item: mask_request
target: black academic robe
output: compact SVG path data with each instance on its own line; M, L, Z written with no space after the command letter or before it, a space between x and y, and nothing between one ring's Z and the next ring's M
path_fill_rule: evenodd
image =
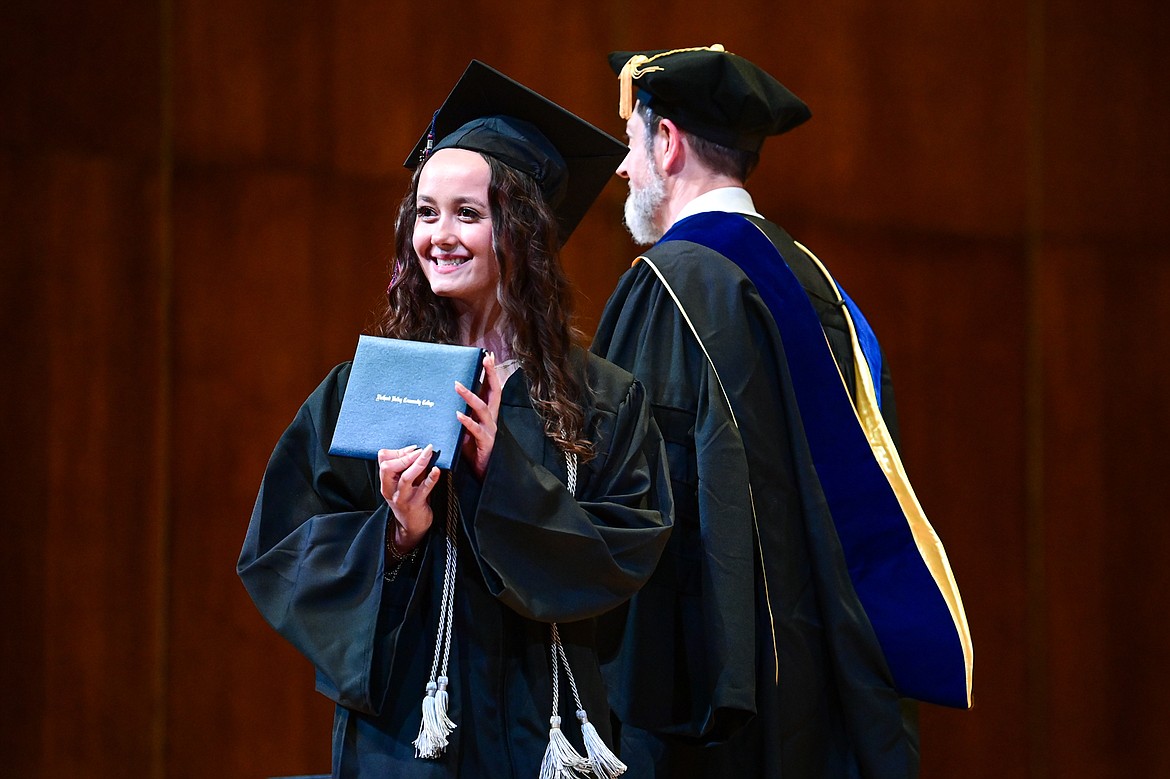
M350 370L348 362L334 369L305 403L275 448L262 483L237 568L262 615L316 666L318 690L336 702L332 767L334 777L536 777L548 741L552 699L548 623L556 620L589 719L612 745L607 702L596 651L596 617L626 601L650 576L669 534L671 499L659 435L640 386L628 374L578 349L573 357L592 389L586 404L586 426L598 456L579 467L576 498L566 490L566 464L531 405L524 374L518 371L505 384L494 450L482 484L456 467L454 481L461 508L454 607L454 634L448 666L450 715L457 724L444 757L418 760L412 744L419 731L422 701L434 658L444 567L445 475L432 498L436 518L417 563L402 570L393 582L384 582L386 528L390 516L373 462L332 457L327 452ZM563 675L560 679L560 712L566 736L583 750L571 692Z
M681 778L904 777L918 774L917 734L893 687L878 644L852 587L828 509L816 477L789 376L781 333L751 281L731 260L694 242L662 242L645 252L667 279L692 319L689 325L649 264L639 261L623 276L604 310L592 349L634 373L645 386L666 443L676 508L674 531L657 573L621 614L628 635L604 669L616 715L622 722L622 754L632 776ZM760 222L807 290L851 389L854 373L843 316L828 285L784 235ZM883 412L893 429L893 396L884 375ZM690 326L695 326L707 350L702 350Z

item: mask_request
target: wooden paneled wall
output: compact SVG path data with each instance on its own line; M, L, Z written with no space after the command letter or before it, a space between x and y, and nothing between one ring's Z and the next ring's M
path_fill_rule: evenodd
M4 539L0 547L0 774L25 777L259 778L328 768L331 706L312 692L312 669L258 617L233 570L261 473L275 439L326 370L349 355L384 290L394 211L408 181L401 161L468 60L477 56L620 135L614 81L601 56L608 50L721 43L765 66L813 106L812 122L769 144L751 186L760 207L828 262L877 328L894 371L908 471L951 556L976 640L976 708L968 713L922 707L924 777L1154 776L1170 773L1163 732L1170 719L1170 631L1163 622L1170 534L1165 496L1170 273L1170 10L1158 0L1028 0L757 2L650 4L543 2L441 4L264 0L136 0L46 3L12 0L0 5L0 308L5 444L0 452ZM625 188L615 179L565 252L586 333L634 250L618 223Z

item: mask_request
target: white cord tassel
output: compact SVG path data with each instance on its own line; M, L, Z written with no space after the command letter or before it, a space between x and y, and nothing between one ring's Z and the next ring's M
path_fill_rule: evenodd
M592 776L598 779L616 779L628 769L606 745L593 725L589 721L582 704L575 680L560 638L558 624L550 623L550 645L553 679L553 715L550 720L550 743L542 763L540 779L569 779ZM582 735L588 757L582 757L571 744L560 729L561 718L557 714L559 707L559 674L562 666L568 679L574 700L577 706L576 715L581 724ZM576 493L577 461L575 455L569 453L566 457L567 473L567 487L571 495Z
M446 562L434 661L422 706L422 713L419 735L413 743L418 758L434 759L443 755L449 744L448 737L457 725L448 715L449 703L447 669L453 630L453 610L454 588L457 566L456 521L458 510L453 481L448 473L448 506L446 526Z
M592 769L594 775L599 779L615 779L627 771L627 767L607 746L594 726L589 721L586 713L582 708L575 712L580 723L588 762Z
M559 688L560 656L558 652L560 645L558 628L554 622L550 627L552 640L550 648L552 679L552 713L550 719L549 743L543 758L539 775L540 779L572 779L589 775L589 761L578 753L561 730L561 718L558 714L559 706Z
M560 729L561 718L553 715L550 719L550 740L542 761L539 775L540 779L577 779L588 775L589 762L577 752Z
M442 756L449 744L448 737L456 725L447 715L448 697L446 690L447 677L439 677L438 683L430 682L427 686L427 692L422 704L422 718L419 735L413 743L416 749L416 757L432 759Z
M449 703L449 695L447 691L448 679L444 676L439 676L435 697L435 704L436 716L448 735L456 726L455 723L448 717Z

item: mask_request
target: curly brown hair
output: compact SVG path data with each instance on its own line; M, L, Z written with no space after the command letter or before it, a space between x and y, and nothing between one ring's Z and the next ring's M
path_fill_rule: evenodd
M595 454L584 429L584 411L578 399L588 389L571 364L570 351L578 332L571 323L573 303L569 282L560 264L557 221L533 179L482 153L490 168L488 195L492 219L493 247L500 265L500 298L512 336L512 350L527 380L533 406L543 421L546 434L564 451L575 453L583 463ZM458 343L459 334L454 304L432 292L413 246L420 164L396 217L394 276L375 330L381 336L439 343Z

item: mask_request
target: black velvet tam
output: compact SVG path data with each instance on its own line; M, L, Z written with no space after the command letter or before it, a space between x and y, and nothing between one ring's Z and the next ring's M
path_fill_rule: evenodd
M782 134L811 118L809 107L773 77L748 60L715 46L691 49L612 52L609 56L610 67L622 78L629 98L623 101L623 118L627 118L633 96L686 131L731 148L758 152L767 136Z

